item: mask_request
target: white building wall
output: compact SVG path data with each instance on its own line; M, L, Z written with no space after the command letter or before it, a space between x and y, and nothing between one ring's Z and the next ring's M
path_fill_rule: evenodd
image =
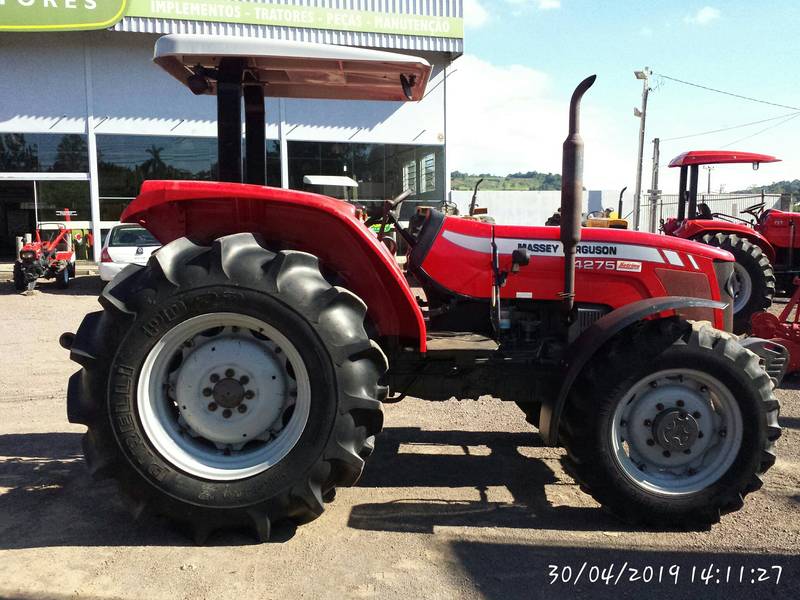
M556 212L560 206L561 191L478 191L477 206L488 209L488 214L494 218L496 223L500 225L515 225L542 226L548 218ZM464 215L468 214L472 195L471 191L451 191L452 199L458 207L460 214ZM585 191L582 204L582 212L587 212L589 193Z
M89 46L92 64L92 92L97 134L130 134L204 136L216 136L216 102L213 96L197 97L151 61L156 35L103 32L36 34L3 34L0 38L0 80L4 84L0 92L0 132L53 133L83 133L85 129L86 101L84 79L84 45ZM409 144L444 144L444 118L443 67L436 65L425 99L417 103L321 100L284 100L287 140ZM267 99L267 137L278 140L279 100Z

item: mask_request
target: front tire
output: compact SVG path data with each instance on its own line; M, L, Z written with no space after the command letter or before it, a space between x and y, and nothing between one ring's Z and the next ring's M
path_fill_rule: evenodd
M748 333L750 329L750 321L753 314L767 309L771 306L776 287L776 279L772 265L762 249L745 238L732 234L705 234L702 238L703 243L729 251L735 257L734 274L734 320L733 325L735 333Z
M56 284L59 289L68 289L71 277L70 274L70 270L68 266L66 266L56 274Z
M13 269L13 280L14 286L16 290L22 292L27 290L27 284L25 278L25 276L20 263L15 261Z
M136 515L147 513L164 515L188 527L198 542L217 529L249 526L262 541L268 538L273 523L289 519L299 524L314 519L323 512L323 498L333 497L336 487L355 484L382 424L381 402L386 390L377 381L387 368L385 356L364 330L365 305L349 291L331 286L320 273L316 257L301 252L270 252L250 233L220 237L211 247L199 246L182 237L156 252L145 267L129 266L106 287L100 299L105 310L87 315L74 339L70 356L84 367L69 380L68 407L70 421L89 425L83 448L92 474L117 478Z
M744 496L762 486L761 476L775 463L774 444L781 432L777 420L779 407L772 393L771 380L760 366L758 357L738 344L736 338L702 323L690 324L671 319L643 323L630 335L622 336L603 351L603 356L586 369L572 393L562 427L562 440L567 450L565 468L589 494L623 521L665 529L690 529L706 527L718 521L721 515L741 508Z

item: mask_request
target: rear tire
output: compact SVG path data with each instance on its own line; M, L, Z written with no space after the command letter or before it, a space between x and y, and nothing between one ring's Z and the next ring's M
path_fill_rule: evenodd
M75 337L70 357L84 367L71 377L68 392L69 419L88 426L83 445L88 467L95 476L117 478L134 514L161 514L187 527L199 543L216 529L249 527L261 541L268 539L272 524L288 519L301 525L322 514L324 498L333 498L336 486L351 486L358 480L383 420L381 402L387 390L377 384L387 367L385 356L364 330L365 304L345 289L333 287L321 276L316 257L298 251L270 252L252 234L236 234L217 239L211 247L200 246L182 237L153 254L146 267L128 266L104 289L100 301L105 310L87 315ZM225 381L241 382L241 390L230 395L216 388ZM233 442L231 426L244 436L251 440L242 444Z
M22 292L27 290L27 284L25 280L25 276L20 263L15 261L13 269L13 280L14 286L16 290Z
M734 320L733 325L735 333L748 333L750 329L750 320L753 314L765 310L771 306L776 287L776 276L768 258L761 248L747 239L733 234L716 233L702 236L702 242L729 251L734 257L736 262L734 274L740 287L742 296L734 296Z
M568 452L563 464L584 490L623 521L665 529L700 529L719 521L720 515L741 509L745 495L762 487L762 475L775 463L774 444L781 432L777 421L779 406L772 393L772 381L760 366L758 357L739 345L735 337L702 323L690 324L672 319L642 323L633 331L610 343L586 369L573 389L562 425L561 439Z

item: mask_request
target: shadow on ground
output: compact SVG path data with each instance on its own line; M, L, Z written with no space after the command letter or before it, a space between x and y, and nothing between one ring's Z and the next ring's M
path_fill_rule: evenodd
M501 527L521 529L556 529L586 531L631 530L610 517L598 507L552 506L545 493L545 485L563 485L567 494L577 492L573 482L558 480L545 461L526 456L520 451L526 447L542 447L542 442L537 433L524 433L441 431L425 431L415 428L386 428L358 486L363 487L395 487L422 488L474 487L479 499L474 501L454 501L447 498L405 499L382 503L361 504L353 507L348 526L358 529L405 532L432 533L435 526ZM465 450L460 454L414 453L399 453L400 444L461 447ZM497 485L507 488L513 498L511 502L489 501L486 490ZM469 447L483 447L489 450L478 455L469 455Z
M621 526L597 508L552 507L546 498L544 485L560 483L544 461L522 455L519 448L541 446L540 438L534 433L425 432L415 428L388 428L382 436L359 485L363 487L454 488L474 487L480 500L472 502L450 501L444 493L441 499L412 499L354 506L348 524L358 529L415 532L432 532L435 525L490 526L530 529L615 530ZM160 519L146 518L134 524L113 483L92 481L83 463L79 433L27 433L0 435L0 488L7 488L0 496L0 549L58 546L107 546L192 545L185 536ZM468 452L471 446L490 449L481 455L455 454L398 454L399 444L462 445ZM208 542L214 545L237 545L253 543L253 537L237 532L216 533ZM493 485L508 488L514 502L495 502L487 499L486 490ZM291 539L294 529L286 524L274 530L274 542ZM565 488L575 488L570 482L564 482Z
M30 296L32 300L38 294L46 294L66 296L98 296L102 290L105 284L98 276L79 276L71 280L69 286L65 289L60 289L54 280L40 280L37 284L34 293ZM17 295L26 295L16 290L12 281L0 281L0 296Z
M533 545L454 541L451 546L463 572L487 600L555 598L589 598L595 599L645 598L649 600L685 598L740 598L751 600L758 598L797 598L800 591L800 560L797 556L733 553L682 552L631 550L608 547L537 546Z
M193 546L188 537L163 520L153 518L143 519L134 523L115 485L110 481L93 482L82 459L81 433L27 433L0 435L0 488L7 488L0 496L0 549L64 546ZM254 544L254 537L235 531L216 534L208 542L220 546ZM285 526L275 531L276 542L288 539L294 531L293 527Z

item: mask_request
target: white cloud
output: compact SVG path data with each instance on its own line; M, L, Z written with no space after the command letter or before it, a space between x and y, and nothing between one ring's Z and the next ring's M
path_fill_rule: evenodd
M468 53L453 64L455 71L448 80L448 148L450 169L476 173L492 173L502 175L519 171L561 172L561 148L567 133L568 104L571 90L555 95L550 76L543 72L521 65L497 66ZM635 156L635 130L631 124L630 138L633 142L622 145L619 131L609 126L609 120L592 105L593 90L585 98L582 111L582 129L586 147L586 185L592 189L609 188L628 182L624 178L633 168Z
M687 23L702 26L706 25L720 18L722 12L718 9L710 6L705 6L694 13L688 15L683 19Z
M463 8L464 12L464 17L465 27L475 29L482 27L489 19L489 12L482 6L478 0L464 0Z

